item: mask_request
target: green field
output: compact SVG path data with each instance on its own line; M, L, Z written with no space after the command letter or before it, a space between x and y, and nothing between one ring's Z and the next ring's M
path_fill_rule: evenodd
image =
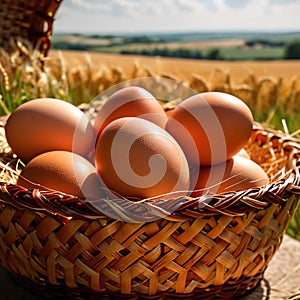
M235 47L231 48L225 48L221 49L221 53L225 60L275 60L284 56L284 48L282 47L272 47L250 48L246 48L246 49L239 47Z

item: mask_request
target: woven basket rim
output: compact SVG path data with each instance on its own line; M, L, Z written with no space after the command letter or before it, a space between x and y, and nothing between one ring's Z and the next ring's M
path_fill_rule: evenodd
M291 194L300 194L300 140L287 135L282 132L263 127L261 124L257 123L252 130L259 135L266 135L273 139L280 140L282 144L292 152L293 156L293 172L287 177L277 181L258 188L243 190L212 195L200 196L196 198L186 197L182 197L175 199L150 201L152 200L143 201L143 207L140 202L135 202L125 199L110 200L81 198L72 195L68 195L58 191L46 191L35 189L29 189L13 184L9 184L5 182L0 182L0 201L5 204L22 209L28 209L50 214L56 216L62 221L66 221L71 218L82 219L91 219L100 218L109 219L114 218L119 219L125 204L126 210L130 212L124 219L132 220L131 214L134 214L134 219L142 222L146 222L154 217L162 216L172 220L180 220L189 216L209 216L220 214L231 216L241 215L247 212L265 209L274 204L280 204L286 201L287 196ZM4 126L5 120L1 119L0 126ZM142 215L140 219L135 216ZM103 213L103 210L109 214Z

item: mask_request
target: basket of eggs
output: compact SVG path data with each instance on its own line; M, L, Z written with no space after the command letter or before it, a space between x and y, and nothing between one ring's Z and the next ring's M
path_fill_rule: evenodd
M178 101L165 103L143 86L129 85L117 89L108 96L81 109L59 99L35 99L20 105L1 125L0 248L0 264L20 283L47 297L66 297L82 299L230 299L239 297L251 291L262 278L268 264L279 247L288 224L298 204L300 196L300 141L277 131L269 130L254 122L251 112L244 102L230 94L218 92L196 93Z

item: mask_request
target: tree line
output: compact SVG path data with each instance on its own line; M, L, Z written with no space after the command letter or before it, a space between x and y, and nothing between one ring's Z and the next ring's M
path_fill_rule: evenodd
M173 57L181 58L196 59L214 59L218 60L223 59L220 49L217 48L209 49L205 55L201 50L197 49L181 48L182 47L176 48L172 48L162 47L164 48L132 49L125 49L120 51L120 54L142 55L146 56L150 56Z
M165 47L163 48L127 49L121 50L120 53L123 54L141 55L150 56L173 57L181 58L198 59L204 59L223 60L224 58L220 49L218 48L213 48L207 51L205 55L200 49L178 48L169 48ZM281 45L285 46L284 47L284 53L282 59L300 59L300 40L296 40L282 44L279 42L271 42L262 44L265 46L269 46L273 47ZM256 44L254 43L248 42L248 46Z
M291 42L286 45L285 47L284 58L287 59L300 59L300 40L296 40L296 41Z

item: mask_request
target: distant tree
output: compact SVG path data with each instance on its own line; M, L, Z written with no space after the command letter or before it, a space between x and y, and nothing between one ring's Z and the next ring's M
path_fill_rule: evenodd
M169 48L165 47L163 48L161 48L160 51L160 55L166 57L170 56L170 52Z
M296 40L289 43L285 46L284 57L286 59L300 59L300 40Z
M53 49L66 50L74 50L83 51L87 51L91 49L91 46L90 46L86 44L75 43L71 43L67 41L66 42L62 41L57 41L52 43L52 47Z
M152 54L153 56L152 51L151 49L142 49L140 53L142 55L151 56Z
M139 55L156 56L167 57L188 58L192 58L199 59L203 58L202 52L199 50L190 49L186 48L166 48L168 47L159 48L155 47L157 48L134 49L125 49L120 51L121 54L132 54Z
M197 49L193 52L193 57L191 58L202 59L203 57L203 55L201 51Z
M124 37L124 42L125 44L136 43L152 43L155 41L152 38L144 35L140 36L128 36Z
M270 47L280 47L284 46L285 43L282 41L277 41L266 39L254 39L246 41L245 40L245 45L249 47L253 47L259 45L257 46Z
M220 49L216 48L211 48L213 49L210 49L206 55L207 60L208 59L215 60L221 60L223 59L223 55L222 57Z

